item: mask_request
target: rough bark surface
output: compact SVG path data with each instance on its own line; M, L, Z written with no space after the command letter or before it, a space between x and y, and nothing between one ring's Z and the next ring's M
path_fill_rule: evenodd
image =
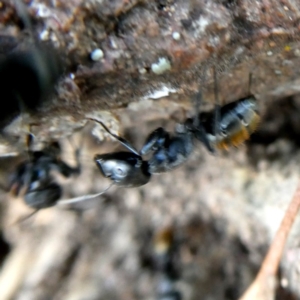
M72 136L72 144L81 146L81 158L84 167L80 176L63 182L65 198L100 192L110 183L102 178L92 160L95 153L110 152L116 149L116 144L109 141L103 142L105 134L96 126L85 120L88 115L100 118L113 130L117 130L139 149L148 133L161 125L174 132L175 120L183 120L187 114L192 114L192 97L200 89L203 94L203 109L212 109L214 102L212 67L217 67L219 92L222 103L228 103L248 95L249 72L253 74L251 90L258 100L262 119L259 130L247 144L240 148L212 156L200 145L186 165L172 172L155 176L148 185L135 189L112 189L99 199L76 205L69 210L56 207L41 211L30 219L20 223L15 222L30 212L21 199L14 199L5 193L1 197L1 245L0 299L30 299L34 300L55 299L156 299L156 290L162 277L153 268L153 238L158 231L171 225L176 245L176 267L181 275L175 284L185 299L237 299L252 281L296 187L299 177L300 154L299 147L300 123L299 119L300 109L299 93L300 47L299 41L300 1L271 0L197 1L82 0L58 1L26 1L35 34L44 43L50 43L60 53L64 74L57 86L57 94L34 114L24 113L5 128L5 137L1 143L1 182L5 182L20 157L3 157L8 154L18 153L24 156L25 148L24 141L28 123L35 123L32 129L37 147L43 142L57 139L62 143L65 160L73 160L72 148L65 137ZM299 278L299 230L295 228L283 259L277 294L279 300L300 299ZM13 2L0 1L1 56L28 42L28 33L23 29ZM95 49L101 49L103 57L96 61L90 58ZM161 71L157 66L163 59L167 70Z

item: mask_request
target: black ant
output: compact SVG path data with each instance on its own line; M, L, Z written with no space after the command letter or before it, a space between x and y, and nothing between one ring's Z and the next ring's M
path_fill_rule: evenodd
M69 177L73 175L79 175L81 168L79 160L79 152L77 149L75 153L77 166L75 167L71 167L59 158L61 150L58 142L52 142L40 151L32 151L28 148L28 153L29 159L26 160L18 165L16 169L12 174L9 186L9 190L16 196L23 196L26 204L37 211L38 210L56 205L62 194L62 189L60 185L56 183L52 174L53 170L61 174L65 177ZM28 147L31 146L32 138L31 134L28 139Z
M158 128L149 134L140 152L135 149L128 141L112 133L100 120L89 118L98 123L112 136L131 152L119 152L96 155L94 159L103 176L111 179L112 183L124 187L135 187L144 185L150 181L152 174L166 172L182 165L190 156L194 149L194 141L197 140L203 143L209 152L213 153L218 149L227 149L231 146L237 146L247 140L257 127L260 118L257 112L256 98L249 92L250 96L236 101L220 107L218 101L216 72L214 68L215 95L217 104L214 112L210 112L206 114L201 113L192 118L187 118L183 124L178 124L173 136L162 128ZM201 100L201 91L196 96L196 109L199 108ZM153 152L152 157L147 161L141 157L150 153ZM249 91L250 91L251 76L249 76Z
M103 122L92 118L88 119L98 123L112 136L120 142L124 146L131 152L119 152L96 155L94 159L103 176L111 179L114 184L125 187L137 187L148 183L151 178L152 174L166 172L171 170L183 164L189 157L193 151L195 139L201 141L210 151L214 151L210 146L209 141L201 124L199 124L197 118L193 119L189 118L182 124L178 124L177 128L173 136L171 135L161 127L153 131L146 140L140 152L135 149L128 141L114 134L107 128ZM149 161L143 160L142 156L147 154L151 151L155 151ZM201 100L201 93L197 94L196 102Z

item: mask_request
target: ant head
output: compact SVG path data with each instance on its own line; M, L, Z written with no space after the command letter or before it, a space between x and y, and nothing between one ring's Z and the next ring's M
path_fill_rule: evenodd
M109 153L100 155L96 155L94 159L97 165L104 177L109 178L116 184L120 186L129 187L135 187L140 186L145 184L149 181L151 176L148 170L148 163L142 160L141 157L133 153L127 152L119 152L115 153Z

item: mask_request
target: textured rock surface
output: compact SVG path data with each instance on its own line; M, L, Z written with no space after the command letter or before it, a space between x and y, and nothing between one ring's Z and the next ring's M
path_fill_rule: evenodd
M248 92L248 73L254 73L252 91L263 103L269 98L275 98L294 94L298 91L299 50L299 9L297 2L269 1L260 2L244 1L98 1L57 1L51 5L46 2L33 0L28 8L30 15L35 22L33 28L40 40L52 43L61 53L65 74L59 85L57 98L42 110L43 118L37 133L43 134L51 126L53 136L66 124L57 124L52 119L56 116L67 118L68 123L73 123L82 119L86 113L122 107L126 107L130 103L158 97L171 91L169 100L182 104L189 101L191 96L201 87L207 101L212 102L214 98L212 92L212 66L216 66L220 71L220 91L222 101L229 102L245 96ZM3 2L0 13L3 34L17 37L24 41L24 33L17 24L18 18L10 2ZM171 69L157 75L152 70L162 58L170 63ZM101 49L104 57L98 61L91 60L90 55L96 49Z
M8 134L23 138L28 122L37 124L32 128L36 142L68 136L85 125L84 117L92 115L100 118L113 129L122 132L139 148L147 134L159 125L166 126L170 131L174 130L173 118L182 120L191 107L191 98L200 88L203 92L206 108L211 108L214 100L213 91L212 67L216 66L219 72L219 94L224 104L248 95L248 74L253 73L252 91L258 99L262 120L260 129L246 146L213 156L209 155L201 146L185 166L171 173L155 176L151 183L139 189L117 189L109 191L103 198L83 204L75 212L56 208L41 211L31 219L19 224L13 222L30 211L19 199L15 200L5 195L1 196L2 254L3 261L0 278L1 299L155 299L155 291L159 277L151 268L147 259L153 234L161 228L172 225L178 244L178 266L182 274L177 284L185 299L236 299L250 283L277 228L298 181L300 160L299 145L299 67L300 61L299 30L300 4L296 1L167 1L121 1L32 1L28 7L34 30L41 40L50 42L60 52L65 72L57 88L57 95L34 115L24 114L7 128ZM83 142L79 136L74 138L74 144L82 146L83 172L79 178L64 182L66 198L100 191L109 185L98 172L91 159L95 153L114 151L114 143L97 143L89 136L93 125L88 123L82 134L86 137ZM278 289L278 299L299 299L299 233L295 230L283 260L283 273L279 279L283 287ZM6 53L16 46L14 42L26 43L26 35L11 2L2 1L0 8L1 34L15 38L1 43L1 53ZM15 161L1 160L1 178L4 183ZM2 142L1 153L22 152L18 146ZM103 57L96 61L89 58L94 49L101 49ZM64 140L65 157L71 158L70 145ZM167 68L161 75L159 63L165 59ZM291 288L296 295L289 295L287 287ZM103 139L103 132L97 132L98 139Z

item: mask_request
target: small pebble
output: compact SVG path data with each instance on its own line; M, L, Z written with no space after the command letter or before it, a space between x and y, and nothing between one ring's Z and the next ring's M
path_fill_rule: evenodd
M287 288L289 284L288 280L286 279L288 278L282 278L280 283L283 288Z
M91 52L90 56L93 61L98 61L103 58L104 54L102 50L100 49L95 49L95 50Z
M297 48L294 52L295 56L298 56L299 58L300 54L300 50L298 49Z
M144 68L139 68L139 72L140 74L144 74L148 71Z
M179 40L180 38L180 33L178 32L173 32L172 36L174 40Z
M171 69L171 65L169 60L166 58L159 58L158 63L153 63L151 66L151 70L156 74L161 74L165 72L166 71Z

